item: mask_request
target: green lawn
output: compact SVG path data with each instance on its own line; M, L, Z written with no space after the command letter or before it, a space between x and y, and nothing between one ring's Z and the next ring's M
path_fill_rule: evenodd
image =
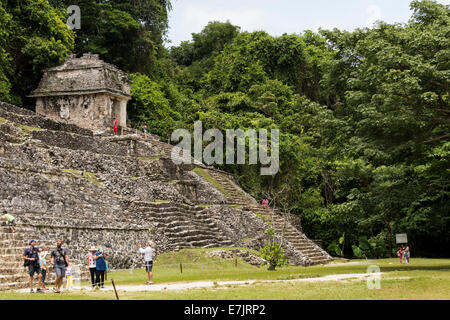
M275 271L268 271L266 267L254 267L239 259L236 268L234 259L225 260L207 256L204 252L216 249L201 249L199 250L185 250L175 253L169 253L159 256L154 266L154 284L163 284L206 280L215 281L238 280L287 280L316 277L337 274L366 273L368 266L377 265L383 272L380 289L368 290L366 281L352 280L308 283L304 282L288 282L266 283L260 282L250 285L231 285L180 291L138 292L119 291L120 299L167 299L172 300L181 299L186 300L225 299L249 300L272 299L280 300L287 299L430 299L450 299L450 259L412 259L410 265L400 265L398 259L356 260L346 263L338 261L325 266L299 267L288 267L280 268ZM73 293L34 295L9 292L0 292L0 299L115 299L114 292L95 292L86 291ZM133 270L132 274L127 270L108 273L108 283L112 278L117 285L141 285L147 280L144 270ZM180 262L183 266L183 273L180 272Z

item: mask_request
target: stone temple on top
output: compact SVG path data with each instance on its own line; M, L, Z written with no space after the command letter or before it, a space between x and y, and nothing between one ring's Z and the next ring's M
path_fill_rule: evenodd
M52 68L46 69L37 89L32 92L30 96L36 98L36 112L49 118L61 122L72 123L84 128L90 129L98 133L111 129L116 119L120 127L127 127L127 103L130 98L130 88L128 75L114 66L99 59L98 55L88 53L79 58L72 54L62 65Z

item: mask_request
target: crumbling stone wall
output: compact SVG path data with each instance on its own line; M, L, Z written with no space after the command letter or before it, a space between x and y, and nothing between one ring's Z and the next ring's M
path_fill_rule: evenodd
M36 112L45 115L50 119L65 123L75 123L82 127L88 128L92 130L96 130L99 128L112 127L113 125L114 116L113 112L114 102L109 95L102 93L98 93L96 94L91 94L71 96L49 97L38 98L36 106Z
M127 102L130 98L130 88L128 75L112 65L100 60L98 55L92 54L86 54L81 57L70 56L62 65L45 70L42 78L37 89L32 92L30 96L36 98L36 112L56 121L75 124L81 127L93 130L97 132L102 132L113 125L114 120L118 120L120 126L126 127L127 114L126 109Z
M119 143L113 139L93 135L91 131L67 124L62 124L7 104L0 103L0 153L0 207L5 209L16 217L19 231L26 229L31 237L52 243L60 237L64 240L72 258L84 263L88 248L93 245L102 247L108 255L111 269L119 269L142 266L142 256L138 254L136 244L150 239L154 241L157 254L189 247L247 246L258 250L264 243L267 225L255 216L237 207L226 205L228 199L192 170L196 167L185 165L177 166L161 152L157 143L137 140L139 147L133 155L128 143ZM288 247L287 252L292 264L309 264L306 259Z

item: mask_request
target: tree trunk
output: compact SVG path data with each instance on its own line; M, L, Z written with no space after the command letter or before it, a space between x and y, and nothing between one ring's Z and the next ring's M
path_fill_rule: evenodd
M389 258L392 258L392 232L390 224L388 220L385 221L385 222L387 226L388 232L388 237L389 253Z

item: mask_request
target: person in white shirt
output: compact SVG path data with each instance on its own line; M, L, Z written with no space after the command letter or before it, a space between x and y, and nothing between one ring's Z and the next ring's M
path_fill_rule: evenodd
M151 242L149 240L146 244L146 249L142 248L142 247L141 243L138 243L139 251L142 254L144 254L145 265L146 271L148 274L148 280L147 285L151 285L153 283L152 278L153 257L153 250L151 246Z
M97 250L95 247L91 247L89 250L88 261L88 265L90 273L92 286L93 290L95 288L95 284L96 266L96 258L95 260Z
M48 290L45 286L45 282L46 276L49 270L46 258L48 254L48 251L46 247L43 247L39 249L39 255L38 253L39 259L39 261L41 269L42 278L41 283L42 285L41 290L45 290L44 291Z

